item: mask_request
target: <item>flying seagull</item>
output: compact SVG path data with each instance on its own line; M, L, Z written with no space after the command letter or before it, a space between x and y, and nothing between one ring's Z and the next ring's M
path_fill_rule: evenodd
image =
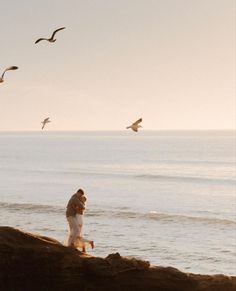
M61 27L63 28L56 29L53 33L50 38L39 38L39 39L35 41L35 45L36 44L41 41L44 40L51 42L55 42L57 40L55 39L54 38L55 34L59 31L65 29L65 27Z
M6 68L0 78L0 83L4 82L4 76L6 71L11 70L15 70L19 68L16 66L11 66L7 68Z
M131 125L125 128L127 129L131 128L133 131L138 132L138 128L142 127L142 126L138 124L141 122L142 122L142 118L141 118L136 121Z
M49 120L49 116L48 118L46 118L40 123L44 124L42 126L42 130L43 130L46 124L52 121Z

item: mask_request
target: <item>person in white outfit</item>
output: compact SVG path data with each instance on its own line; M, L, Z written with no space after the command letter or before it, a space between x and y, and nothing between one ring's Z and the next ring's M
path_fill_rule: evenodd
M78 225L78 234L76 239L75 244L77 248L82 248L82 250L85 254L86 252L86 248L87 246L91 246L92 250L94 247L94 243L92 240L88 240L84 238L83 233L83 216L85 209L85 203L87 199L84 195L80 197L80 201L82 202L84 207L81 209L80 207L77 209L76 218Z
M69 226L69 232L65 245L74 248L82 248L82 252L86 252L86 246L90 245L93 249L94 247L94 242L90 240L86 240L83 236L83 215L85 208L86 197L84 195L84 191L80 188L70 199L67 205L66 215Z
M67 240L65 244L70 247L76 247L75 244L79 231L79 225L77 221L76 215L80 208L82 211L84 208L84 204L80 201L80 197L84 195L84 191L81 189L79 189L75 194L71 196L70 200L68 202L66 212L66 216L69 226L69 234Z

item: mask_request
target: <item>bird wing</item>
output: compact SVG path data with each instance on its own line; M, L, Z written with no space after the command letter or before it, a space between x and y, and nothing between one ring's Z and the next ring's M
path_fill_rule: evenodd
M6 71L11 70L15 70L19 68L16 66L11 66L7 68L6 68L3 73L1 77L2 79L4 76Z
M5 71L11 70L15 70L19 68L16 66L11 66L7 68L6 67Z
M49 121L49 117L43 120L45 121L42 122L48 122Z
M141 121L142 123L142 118L139 119L135 122L131 125L138 125Z
M65 29L65 27L61 27L63 28L60 28L54 31L51 37L51 39L53 39L56 33L61 30Z
M138 132L138 129L136 128L131 127L133 131Z
M35 43L36 44L41 41L44 40L49 40L46 38L40 38L36 40Z

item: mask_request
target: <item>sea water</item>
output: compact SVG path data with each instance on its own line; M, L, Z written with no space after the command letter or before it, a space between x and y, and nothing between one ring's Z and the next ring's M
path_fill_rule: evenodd
M48 131L30 132L0 132L0 225L7 225L38 234L52 237L63 243L67 234L68 227L65 215L65 208L70 196L80 188L84 189L88 198L84 220L84 236L95 241L95 249L89 252L93 255L104 257L110 253L119 252L121 255L135 257L150 261L152 265L172 266L188 272L203 273L222 273L236 276L236 208L235 183L236 179L235 166L235 136L233 131L143 131L136 133L130 131L114 132L52 132Z

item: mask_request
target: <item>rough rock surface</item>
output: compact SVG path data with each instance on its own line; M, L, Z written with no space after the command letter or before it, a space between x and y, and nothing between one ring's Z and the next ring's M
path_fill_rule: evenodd
M151 267L148 262L135 259L128 259L120 256L118 253L109 255L105 258L93 257L83 254L78 251L65 247L57 241L53 239L28 233L9 227L0 227L0 290L6 291L17 290L27 291L44 290L54 291L67 290L88 290L104 291L108 290L115 291L132 290L159 291L236 291L236 277L231 277L223 275L199 275L184 273L172 267Z

